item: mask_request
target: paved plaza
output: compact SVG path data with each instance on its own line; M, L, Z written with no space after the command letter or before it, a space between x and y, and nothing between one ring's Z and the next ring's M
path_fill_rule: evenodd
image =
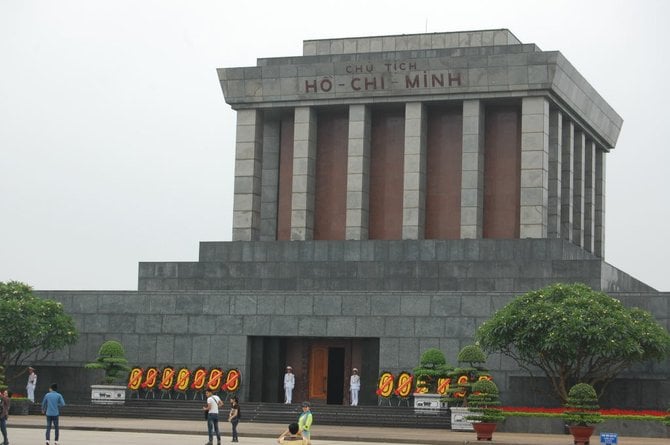
M105 445L109 444L138 445L150 444L173 445L202 445L207 441L205 421L197 421L78 417L61 416L60 445ZM457 432L435 429L392 428L325 426L315 424L313 430L313 445L366 444L387 444L392 443L411 444L460 445L478 443L473 432ZM15 445L44 444L44 418L40 416L11 416L8 423L10 444ZM572 436L564 435L507 433L495 433L493 444L518 445L572 445ZM272 444L285 426L276 424L246 423L242 422L238 428L241 442L251 445ZM668 438L619 437L619 445L668 445ZM221 421L222 443L230 443L230 424ZM600 441L595 435L590 443L597 445Z

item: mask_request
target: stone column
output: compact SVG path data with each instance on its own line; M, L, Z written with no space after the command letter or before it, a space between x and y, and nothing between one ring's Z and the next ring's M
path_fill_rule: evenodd
M461 204L461 238L483 238L483 210L484 188L484 146L485 124L484 108L480 100L465 100L463 104L462 171Z
M596 146L593 141L587 139L584 152L584 249L590 252L594 251L595 215L595 158Z
M404 172L403 185L404 189L403 202L403 216L402 239L423 239L425 231L426 159L426 123L425 108L422 103L406 103L405 110L405 135L404 158Z
M314 203L315 185L316 141L316 127L317 123L315 110L310 107L297 107L295 110L293 176L292 189L291 236L291 240L313 240Z
M547 238L549 182L549 101L543 97L530 97L522 99L521 150L520 231L520 238Z
M234 190L233 223L233 229L232 240L237 241L254 241L259 239L260 229L261 194L262 141L263 133L262 123L263 119L262 114L259 110L238 110L237 115L236 141L235 179Z
M280 121L276 119L272 120L265 120L263 128L262 168L261 197L261 216L260 241L272 241L277 239L278 195L279 167L280 131Z
M604 258L605 254L605 202L606 152L600 149L596 149L595 158L595 202L594 247L593 253L600 258Z
M573 242L579 246L584 246L584 175L585 163L584 152L586 142L584 132L579 129L575 129L574 150L574 163L573 172L574 176L573 199Z
M574 179L574 125L572 121L563 120L561 144L562 149L561 180L561 238L572 241L573 233L573 201Z
M349 105L349 125L348 148L346 221L345 238L353 240L363 240L368 239L369 195L370 134L371 128L371 122L369 108L365 105Z
M562 113L556 109L551 109L549 117L549 160L548 217L547 237L552 238L559 238L561 233L562 187L561 181L562 179Z

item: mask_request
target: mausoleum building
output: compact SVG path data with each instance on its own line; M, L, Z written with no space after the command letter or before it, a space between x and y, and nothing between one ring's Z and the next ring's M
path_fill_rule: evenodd
M561 53L521 42L508 30L490 30L304 41L302 56L258 59L256 66L218 69L224 99L237 113L234 204L232 242L201 242L198 262L140 262L138 292L41 292L63 302L77 320L81 335L80 343L43 364L56 375L92 359L102 339L117 338L125 344L130 362L138 365L235 367L242 372L242 400L276 402L283 401L282 378L285 365L292 365L296 375L295 401L347 404L350 369L359 368L362 382L360 404L377 404L376 385L379 372L411 371L418 363L422 350L439 347L453 365L460 348L472 342L477 326L517 295L555 282L581 282L621 299L627 305L645 308L667 327L669 318L668 293L660 293L605 262L606 157L614 150L622 124L622 119ZM633 369L616 382L609 400L619 406L664 408L670 394L668 361ZM504 357L491 356L488 364L507 404L543 403L527 386L528 375Z

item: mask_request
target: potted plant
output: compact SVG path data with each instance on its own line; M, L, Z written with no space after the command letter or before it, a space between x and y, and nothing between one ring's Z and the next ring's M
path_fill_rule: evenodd
M435 348L429 348L421 354L420 365L413 370L416 381L416 388L414 394L414 408L424 408L437 409L445 407L445 403L440 401L441 397L438 391L438 383L445 379L452 368L447 364L444 354L439 350Z
M596 391L591 385L584 383L578 383L569 390L565 411L563 417L568 425L570 433L574 436L574 445L589 445L589 441L594 429L593 424L604 422L599 411L598 399Z
M493 433L496 429L497 423L505 418L502 410L500 406L499 390L496 384L490 380L481 380L474 383L471 388L472 392L468 399L468 404L469 412L474 413L466 418L473 421L473 427L477 434L477 440L491 440Z
M444 399L448 404L451 411L451 420L452 430L458 430L473 431L472 421L468 420L469 413L468 406L469 397L472 392L472 385L476 382L482 380L492 380L489 372L482 364L486 362L487 356L477 343L463 347L457 357L460 366L449 372L450 386Z
M130 370L123 346L119 341L113 340L107 340L100 347L96 361L85 365L86 369L102 369L104 372L103 385L92 385L92 402L105 404L116 403L124 404L125 400L125 385L113 385L125 378L126 373Z

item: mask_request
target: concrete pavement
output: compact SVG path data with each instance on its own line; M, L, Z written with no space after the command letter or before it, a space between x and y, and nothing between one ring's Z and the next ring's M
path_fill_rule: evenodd
M206 440L206 423L200 421L81 417L61 416L61 445L96 444L117 444L132 445L158 442L162 445L202 445ZM383 444L394 443L408 444L461 445L478 443L474 432L456 432L438 429L354 427L321 425L315 424L312 428L313 445L337 445L345 443ZM43 416L32 415L28 416L11 416L8 421L9 436L11 444L44 443L44 430L45 420ZM572 445L572 437L568 435L505 433L494 433L494 440L489 444L522 445ZM242 421L238 427L240 442L255 445L275 443L274 439L282 432L286 425L258 423L246 423ZM619 437L619 445L668 445L668 438ZM230 425L226 422L220 422L223 443L228 443L230 439ZM590 444L599 445L600 439L594 435Z

